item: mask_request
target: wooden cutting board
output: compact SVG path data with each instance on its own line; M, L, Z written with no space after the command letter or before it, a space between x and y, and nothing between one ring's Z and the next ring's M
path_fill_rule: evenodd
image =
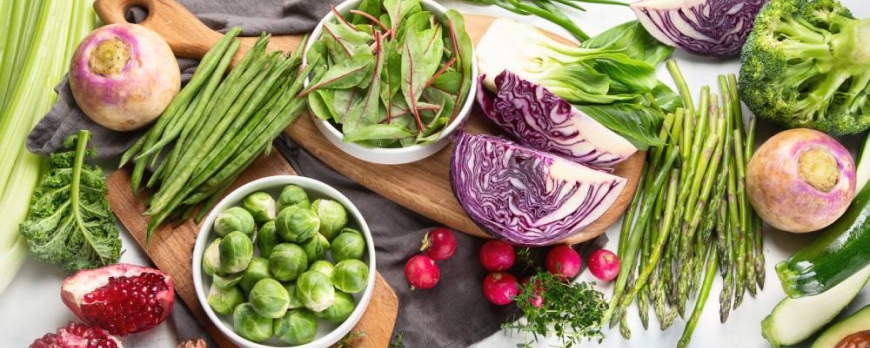
M401 165L379 165L356 159L332 145L316 128L310 116L303 116L287 128L286 133L304 148L325 163L346 176L379 194L412 210L459 231L482 237L490 237L470 219L454 197L449 178L449 162L452 151L452 144L433 156L417 162ZM141 24L155 31L167 41L175 54L181 57L200 58L223 36L204 25L186 9L173 0L96 0L95 10L106 24L125 22L124 12L133 5L144 7L150 14ZM644 153L638 153L615 167L615 174L629 180L626 187L611 208L595 222L561 242L575 244L595 238L603 233L623 215L637 187L644 161ZM477 43L495 18L484 16L465 14L466 28L473 42ZM466 129L469 133L503 134L475 109L468 122ZM275 50L292 51L299 45L302 36L273 36L268 47ZM237 55L237 59L252 46L256 38L242 38L242 48ZM549 34L558 40L568 42L565 38Z
M176 292L220 347L232 347L236 346L214 326L206 315L195 293L192 276L192 254L196 237L201 227L190 219L176 226L166 224L157 230L148 248L145 249L145 233L148 220L140 214L144 211L144 204L132 194L129 171L121 169L115 172L108 180L108 196L112 209L118 218L158 268L172 277ZM392 289L379 273L376 277L375 290L369 306L360 321L352 331L361 331L367 334L358 340L357 347L382 348L389 344L398 313L398 300ZM246 183L262 177L275 175L296 174L276 150L269 156L260 158L240 176L228 192Z

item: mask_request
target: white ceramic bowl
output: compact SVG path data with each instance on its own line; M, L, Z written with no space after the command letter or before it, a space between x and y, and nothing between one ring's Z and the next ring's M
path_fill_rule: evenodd
M451 140L451 136L461 124L463 124L470 114L475 101L475 94L477 90L478 67L474 52L472 50L472 74L470 91L457 116L442 132L439 138L431 143L400 148L373 148L343 141L343 134L330 123L315 116L311 116L317 128L331 143L343 151L357 158L368 162L391 165L409 163L423 159L436 153L445 147ZM322 34L324 24L335 18L334 12L329 12L320 22L311 35L305 50L307 52L313 44ZM442 18L447 9L433 0L422 0L422 8L433 13L437 17ZM343 15L349 14L351 10L356 9L363 0L348 0L337 6L335 10Z
M219 202L205 220L195 242L192 267L193 280L197 297L208 317L228 338L240 346L256 348L290 347L274 337L262 343L251 342L235 333L232 326L232 315L220 315L214 312L208 304L207 297L213 279L202 271L202 256L205 250L217 235L211 231L214 221L219 212L234 206L239 206L244 198L253 192L264 191L276 197L284 185L295 184L305 189L311 201L320 198L330 198L340 203L346 208L348 215L348 227L355 228L363 233L366 241L366 252L363 259L370 269L366 287L363 292L354 295L357 305L349 318L337 326L318 319L318 330L315 340L307 344L292 347L305 348L323 348L330 347L348 334L361 318L373 295L376 267L374 244L371 233L362 215L352 202L337 190L317 180L298 176L284 175L263 178L249 183L232 192Z

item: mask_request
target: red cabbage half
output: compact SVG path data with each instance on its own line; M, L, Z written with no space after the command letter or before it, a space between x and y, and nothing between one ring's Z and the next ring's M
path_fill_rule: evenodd
M450 168L451 182L455 196L470 218L489 234L518 245L539 246L555 243L579 231L599 218L616 200L626 185L626 179L593 169L560 157L526 147L497 137L486 135L473 135L462 132L456 138Z
M724 57L736 55L741 49L753 26L757 14L767 0L641 0L630 5L640 22L649 33L661 42L667 45L680 48L695 54L714 57Z
M497 92L494 96L483 85L484 75L479 78L477 98L483 112L487 117L524 145L563 156L574 161L598 167L612 166L630 157L638 150L627 140L580 111L542 86L523 79L508 70L505 70L494 79Z

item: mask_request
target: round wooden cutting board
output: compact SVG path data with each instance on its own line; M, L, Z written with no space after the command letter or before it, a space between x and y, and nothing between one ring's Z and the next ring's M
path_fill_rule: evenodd
M326 164L355 181L387 198L420 214L459 231L482 237L489 237L467 215L454 197L449 178L449 163L452 152L452 145L425 160L403 165L378 165L357 159L343 152L331 144L316 128L310 117L301 117L286 129L286 133L295 141ZM124 14L131 6L140 6L148 10L148 16L141 24L155 31L168 42L174 53L180 57L201 58L222 35L208 28L187 10L173 0L96 0L95 10L106 24L125 22ZM615 167L614 174L628 179L626 187L611 208L596 221L559 243L575 244L592 239L602 234L623 215L637 187L644 161L644 154L640 152ZM465 14L466 28L475 45L493 22L494 17ZM476 109L469 119L466 130L471 133L502 134ZM299 44L302 36L273 36L268 47L272 50L293 51ZM252 46L256 38L242 38L242 48L237 55L237 59ZM567 39L549 34L560 41L569 42Z

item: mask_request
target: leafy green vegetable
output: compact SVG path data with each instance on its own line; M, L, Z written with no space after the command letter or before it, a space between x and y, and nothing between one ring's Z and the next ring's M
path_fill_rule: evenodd
M347 18L339 17L325 25L323 35L312 45L308 58L321 57L322 63L314 71L325 71L322 77L317 79L300 95L307 96L311 113L319 118L333 122L343 133L343 140L370 147L401 147L427 143L437 140L443 131L457 116L463 103L469 95L472 82L472 46L470 38L466 32L463 17L453 9L440 18L422 8L420 0L388 0L381 3L374 1L363 1Z
M644 149L648 146L659 146L666 145L656 135L661 125L662 121L661 115L651 108L627 103L619 103L621 104L601 105L581 105L576 107L606 127L623 136L639 149Z
M107 197L107 188L101 168L84 163L85 157L95 155L95 150L86 148L91 135L89 131L83 130L77 135L66 138L65 145L69 148L75 145L75 151L52 154L50 158L50 170L40 183L34 194L27 220L21 224L21 232L27 240L31 253L39 260L58 265L69 272L87 268L96 268L115 263L119 260L121 243L115 217L110 209Z

